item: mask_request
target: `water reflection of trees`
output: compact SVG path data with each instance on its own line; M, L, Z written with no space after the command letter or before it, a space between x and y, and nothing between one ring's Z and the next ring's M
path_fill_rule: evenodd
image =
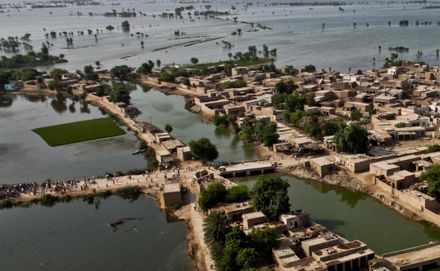
M47 99L47 97L43 95L22 95L22 98L23 96L25 100L33 103L45 102Z
M69 112L74 113L76 112L76 106L74 105L76 105L74 101L71 101L73 102L69 105L68 110L69 108Z
M15 97L13 95L5 94L0 94L0 107L5 108L9 107L13 105L14 99Z
M230 132L227 128L221 127L216 127L214 131L217 138L229 138L230 136Z
M434 224L430 222L426 221L422 221L421 224L422 224L424 228L424 232L431 238L438 240L440 240L440 228L438 227Z
M356 206L360 200L364 200L367 196L361 193L351 191L345 188L337 187L326 183L315 181L307 181L306 183L311 186L316 190L323 194L327 194L329 192L334 190L335 194L340 196L340 200L345 203L351 208L357 207Z
M57 96L56 98L52 99L50 103L54 111L60 114L66 111L67 110L67 106L66 99L63 97Z
M80 107L80 111L81 113L85 113L87 114L91 113L90 109L87 103L86 102L82 102Z

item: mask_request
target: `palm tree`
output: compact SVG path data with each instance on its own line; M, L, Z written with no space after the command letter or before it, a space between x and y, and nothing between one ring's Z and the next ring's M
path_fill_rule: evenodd
M227 233L228 233L229 229L228 219L225 213L217 211L213 211L205 218L203 226L205 241L210 244L217 242L223 242Z

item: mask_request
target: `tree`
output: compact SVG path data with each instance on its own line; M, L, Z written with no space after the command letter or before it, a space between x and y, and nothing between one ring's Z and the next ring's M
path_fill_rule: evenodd
M130 25L128 21L126 20L121 23L121 27L124 32L129 32L130 30Z
M255 267L257 260L258 255L257 251L253 248L244 248L240 250L239 251L236 258L236 263L244 269L248 269L254 267Z
M428 146L427 153L439 152L440 150L440 146L439 144L436 144Z
M334 139L336 146L338 152L343 151L341 152L356 153L365 153L368 151L369 143L368 137L368 133L366 129L357 124L351 124L343 129L336 133Z
M251 195L254 207L259 211L263 212L269 220L274 221L278 219L281 214L286 213L290 211L290 205L288 193L288 189L290 186L286 181L277 176L264 176L260 177L252 190Z
M259 138L265 147L272 147L272 145L278 142L279 135L278 134L276 130L277 130L277 124L274 122L272 122L268 125L264 125L263 128L256 128L260 131L257 132L258 139Z
M374 103L370 103L367 108L367 110L369 114L370 117L376 113L376 110L373 104Z
M229 225L227 216L222 212L217 211L213 211L206 217L204 221L203 228L205 240L208 244L212 244L218 242L224 242L226 238L226 235L229 231Z
M131 97L130 96L130 88L131 87L126 84L117 82L113 82L112 89L109 97L109 101L114 102L122 102L126 104L130 104Z
M48 56L49 55L49 51L48 46L44 43L42 43L41 53L45 56Z
M433 197L438 201L436 202L440 202L440 165L434 165L434 166L428 169L421 174L420 179L426 181L428 184L428 194Z
M62 75L68 73L66 70L55 68L56 69L52 69L52 71L50 73L50 77L55 80L61 80Z
M218 152L216 146L212 144L208 138L199 138L201 139L195 141L193 140L189 142L190 149L193 156L199 159L206 161L211 161L215 160L218 156Z
M297 87L292 80L290 80L286 82L282 81L280 81L275 85L274 89L275 93L280 94L292 94L293 92Z
M270 259L272 248L276 247L277 241L277 233L275 229L271 228L259 228L252 230L252 231L249 235L250 242L252 246L253 247L258 251L260 252L262 256L269 257Z
M350 115L351 120L356 121L361 119L362 115L362 114L357 108L353 107L351 110Z
M200 196L198 200L198 204L200 208L204 211L206 211L221 202L224 202L227 192L226 188L221 184L219 183L215 183L210 185L204 190L200 193Z
M161 66L161 62L158 58L156 61L156 66L159 67Z
M167 133L171 133L173 131L173 127L169 124L166 124L164 128Z
M131 73L132 72L132 68L131 68L126 65L121 65L117 66L114 66L110 71L112 78L117 78L122 81L128 81Z
M248 186L242 185L236 185L238 186L234 186L227 190L227 195L226 193L225 201L229 203L240 202L241 202L245 201L249 199L249 191L247 187Z
M98 74L95 73L94 68L90 65L88 65L84 67L84 79L89 80L97 80L99 78Z
M306 102L308 106L316 106L315 96L314 92L311 92L307 94L306 97Z
M193 57L190 59L190 60L193 65L196 65L199 61L197 58Z
M150 74L152 70L154 65L153 66L149 63L144 63L137 69L137 73L143 74L145 75Z
M304 67L304 71L309 73L313 73L316 72L316 68L315 66L310 64L311 65L307 65Z

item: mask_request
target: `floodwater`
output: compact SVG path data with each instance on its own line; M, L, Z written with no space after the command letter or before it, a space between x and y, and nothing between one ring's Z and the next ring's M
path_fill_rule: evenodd
M311 63L319 68L345 71L378 67L389 54L387 48L391 46L409 47L410 51L400 57L415 60L417 51L423 51L422 60L432 64L440 62L434 53L440 41L437 9L423 9L425 4L412 4L396 1L392 3L372 1L343 6L344 12L333 6L312 7L268 6L273 0L256 3L246 8L235 0L203 2L191 4L200 11L209 3L213 10L230 10L232 5L237 7L237 15L223 16L218 19L166 19L151 15L166 12L173 12L176 7L191 5L162 1L126 0L113 7L114 1L103 1L104 6L9 10L0 13L0 37L17 36L32 33L31 42L37 50L45 40L45 32L75 31L73 48L66 48L65 38L50 39L52 54L63 54L70 62L56 66L73 71L100 60L104 69L121 64L137 66L146 61L160 59L163 64L187 64L193 56L204 62L228 59L228 54L246 50L250 44L262 48L263 43L278 50L277 65L294 65L298 68ZM101 201L99 209L80 201L58 204L51 208L38 206L0 210L0 254L1 270L193 270L185 245L185 226L181 223L168 223L151 199L143 197L133 203L112 197ZM79 104L74 105L72 112L49 99L43 100L13 95L13 104L0 106L0 184L98 175L111 171L145 167L146 161L140 156L131 156L138 143L133 134L52 148L46 145L31 129L55 124L104 117L99 110L90 106L87 110L81 110ZM369 197L340 188L285 176L291 185L290 194L293 208L307 209L313 219L346 238L363 240L378 254L440 239L438 232L403 217ZM174 129L173 134L185 142L207 136L217 147L222 161L254 159L260 157L253 147L244 143L227 131L220 129L184 109L184 97L168 96L153 90L146 93L139 90L132 93L132 101L144 112L137 119L151 122L162 129L168 122ZM122 32L118 27L125 18L108 18L97 15L89 16L87 12L100 13L133 8L148 15L144 17L128 18L133 36ZM125 217L140 218L122 226L119 231L112 232L106 224ZM179 43L206 38L221 38L214 41L187 46L175 46ZM76 31L88 30L103 29L96 42L93 35L76 36ZM234 16L239 20L260 23L273 29L262 30L248 24L231 22ZM223 48L221 39L231 42L234 46L230 50ZM174 34L175 29L185 32L184 39L178 39ZM408 20L412 23L407 27L398 27L399 20ZM431 21L432 25L415 25L416 21ZM238 28L242 29L242 36L229 35ZM147 33L149 37L137 38L135 32ZM107 25L116 26L114 31L104 30ZM164 50L156 50L167 46L174 46ZM142 40L145 44L144 49L139 45ZM44 71L53 67L39 67ZM13 1L0 0L0 4ZM76 16L78 10L84 16ZM380 44L383 52L377 51Z
M103 175L107 172L114 172L118 170L124 170L146 168L146 161L142 155L132 155L133 151L137 150L138 141L132 132L120 136L54 147L47 145L32 129L71 122L106 117L96 107L90 106L84 108L78 102L72 105L72 101L68 100L65 106L55 103L56 99L17 95L6 96L12 104L0 107L0 183L14 183L36 181L40 182L49 178L53 179L78 178ZM3 100L7 99L3 95Z
M170 124L173 128L172 135L182 140L183 142L188 143L192 140L196 140L202 137L206 137L210 139L212 143L216 145L219 155L218 161L239 161L257 159L260 157L255 147L240 140L237 136L227 129L221 128L216 128L213 123L205 120L196 114L190 112L185 109L185 100L182 96L172 95L166 95L153 89L147 92L143 92L139 86L137 90L131 93L131 100L143 113L136 119L150 122L159 128L163 130L166 124Z
M67 203L59 203L52 207L37 206L0 210L0 253L1 271L31 270L36 271L74 271L81 270L85 271L100 270L116 271L121 270L149 270L190 271L194 270L191 260L187 254L185 237L187 230L183 222L173 222L167 221L165 214L158 209L153 199L142 196L137 200L133 202L115 197L100 200L99 209L94 206L80 200ZM123 218L131 218L125 224L118 226L116 231L112 231L108 224Z
M247 7L242 3L235 1L205 1L201 3L184 4L167 1L124 0L117 6L112 6L110 2L103 2L104 6L93 7L87 6L83 7L75 6L60 8L7 10L0 14L0 31L2 37L23 35L27 32L32 34L31 40L36 50L40 48L42 42L46 41L45 34L51 31L62 32L75 32L73 48L67 48L65 38L48 39L54 46L49 50L54 54L64 54L70 62L59 66L73 71L100 60L103 68L110 68L115 65L122 64L137 66L149 59L153 60L160 59L163 64L183 64L190 63L190 57L196 57L202 62L228 59L228 54L247 50L248 46L255 45L262 50L263 44L278 49L277 65L293 65L299 68L312 63L319 69L324 68L347 72L350 67L352 71L382 66L384 59L390 55L388 47L402 46L410 48L409 52L400 54L403 59L417 60L416 53L422 50L423 56L419 59L432 64L438 64L439 60L435 53L440 41L438 19L438 9L424 9L432 3L410 3L403 1L395 1L387 3L379 1L358 2L354 1L353 5L342 6L344 13L335 6L303 6L271 5L276 0L259 2ZM236 8L234 15L222 16L217 19L192 16L190 20L184 11L185 19L168 19L157 16L163 12L173 13L176 7L193 5L196 10L206 10L206 5L212 5L211 10L230 11L233 4ZM113 10L134 9L147 15L134 18L106 17L98 15ZM93 35L76 36L77 31L88 30L103 30L96 42ZM207 38L220 38L220 39L189 46L176 45L183 42L193 41ZM272 29L263 30L249 24L232 22L234 16L239 21L259 23ZM131 27L131 33L123 33L120 28L122 20L129 20ZM233 48L229 50L224 48L221 39L233 43ZM409 20L410 25L406 27L399 27L400 20ZM187 34L176 38L173 32L178 30ZM230 35L239 28L242 30L242 35ZM112 31L104 30L108 24L116 28ZM147 34L149 37L137 37L136 32ZM427 20L431 25L416 25ZM164 50L156 50L168 46L175 46ZM379 44L383 48L381 52L377 51ZM377 60L373 66L373 57ZM144 48L140 47L143 40ZM83 16L77 16L78 11ZM95 15L89 16L89 11Z
M360 240L364 242L379 255L385 253L427 243L431 241L440 240L440 230L431 228L420 223L411 220L386 207L371 197L346 189L315 181L309 181L301 180L295 177L286 175L278 175L290 183L289 194L292 209L302 209L307 211L310 215L312 220L323 225L332 231L340 235L349 240ZM258 177L247 177L236 179L241 183L245 184L252 188Z

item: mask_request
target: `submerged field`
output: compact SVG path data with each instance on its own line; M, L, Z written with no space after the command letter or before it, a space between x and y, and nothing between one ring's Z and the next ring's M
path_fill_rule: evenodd
M110 118L102 118L98 119L95 119L64 124L33 129L32 131L39 135L47 144L53 147L80 142L116 136L125 134L125 131L120 127Z

